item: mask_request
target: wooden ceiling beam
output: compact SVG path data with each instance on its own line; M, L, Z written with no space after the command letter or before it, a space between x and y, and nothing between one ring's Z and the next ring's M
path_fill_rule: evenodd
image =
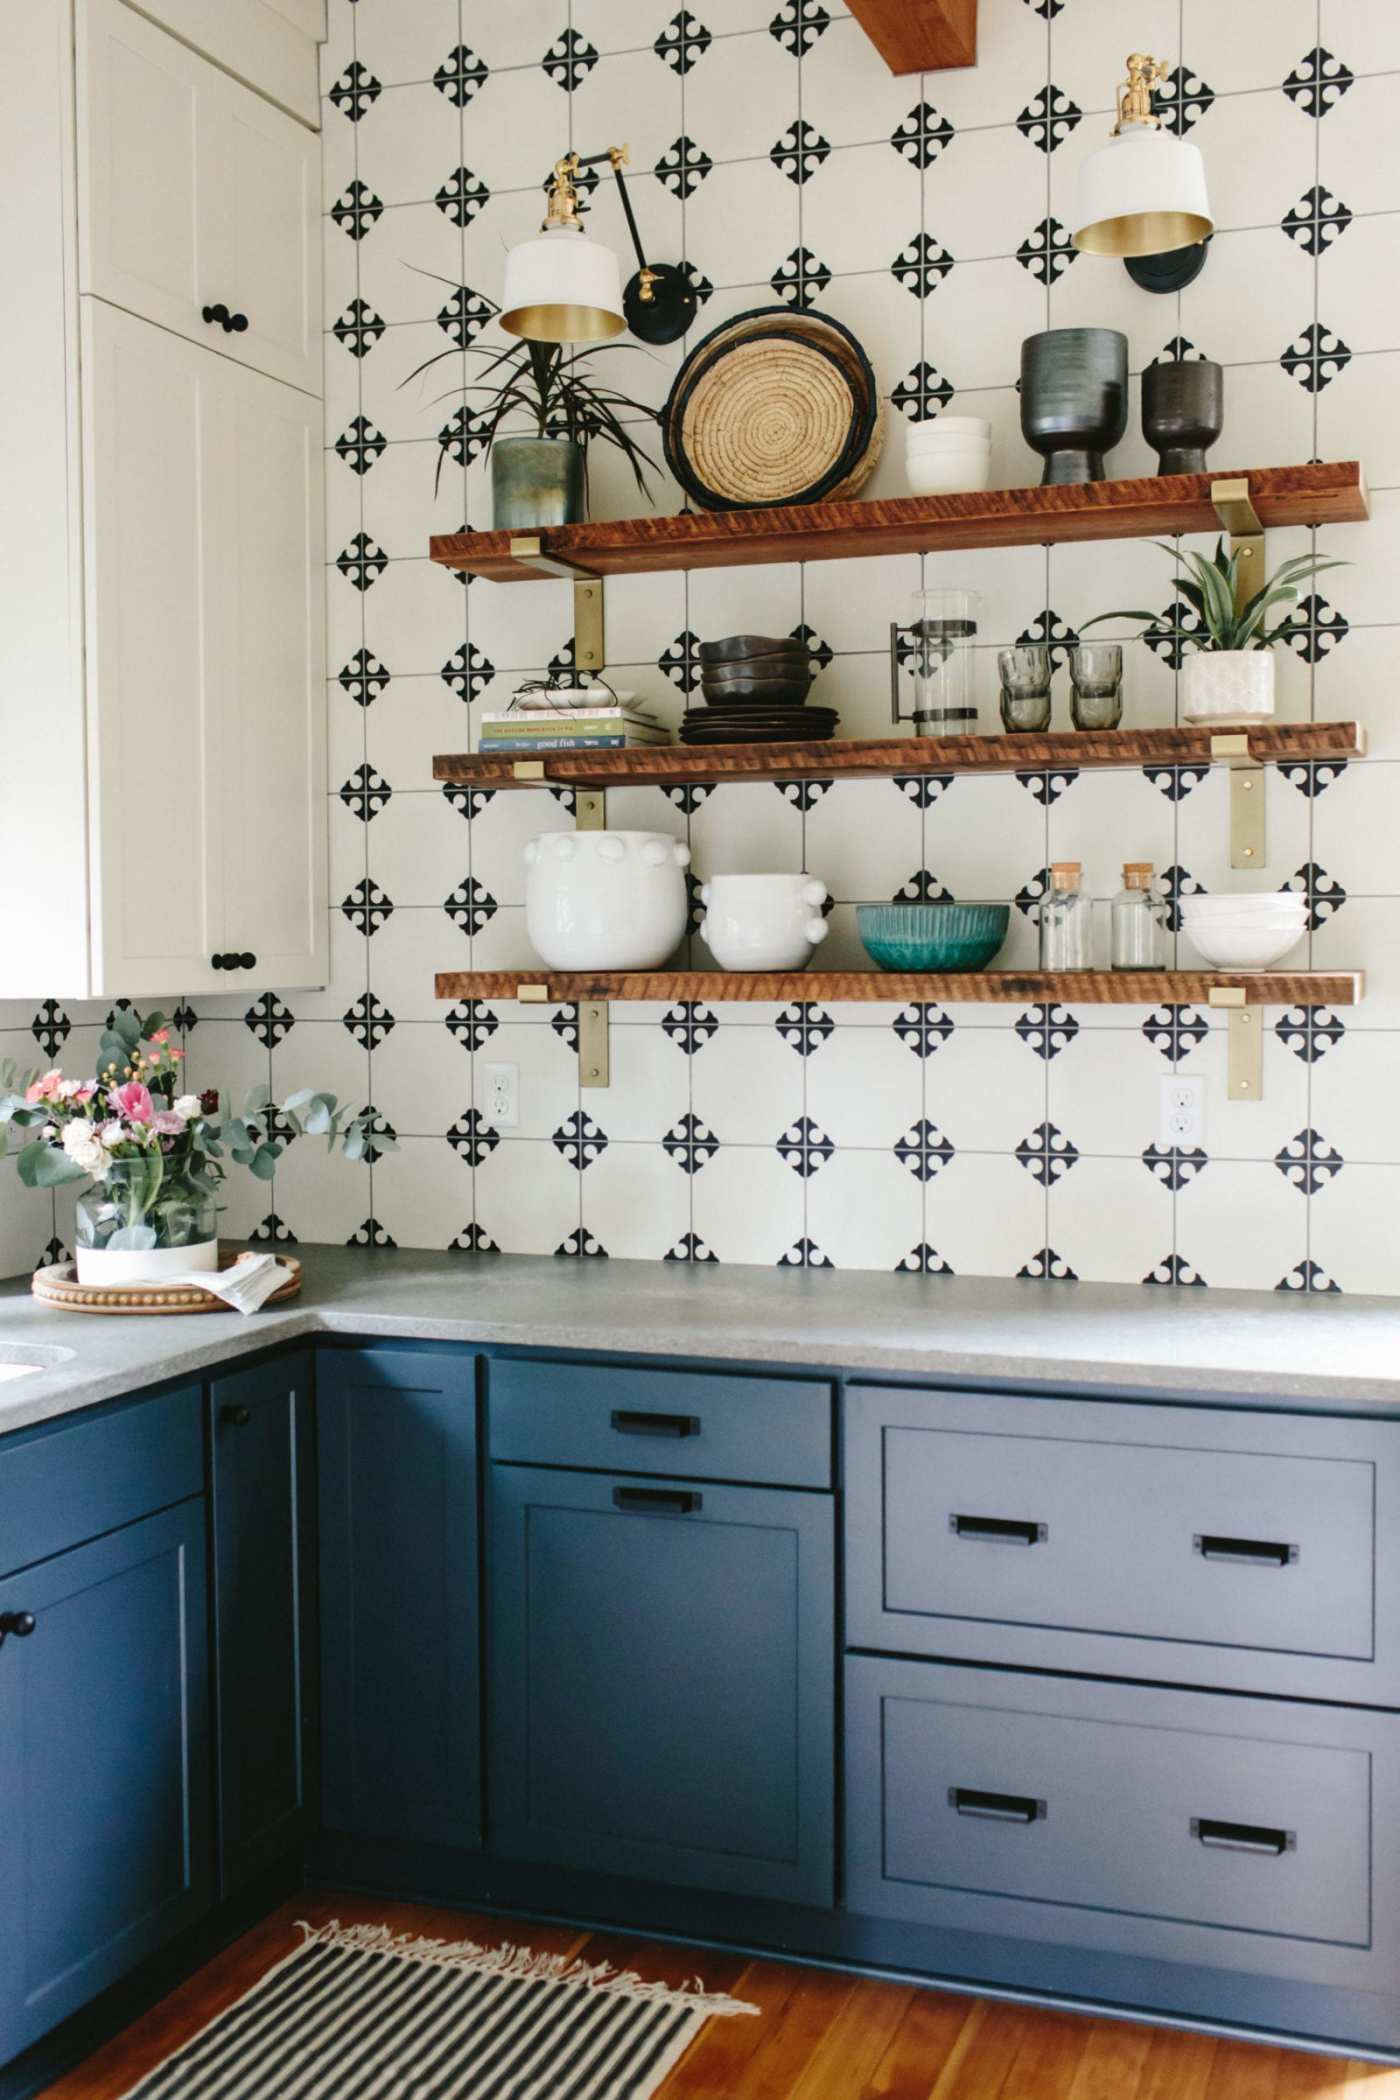
M850 9L895 75L975 65L977 57L977 0L849 0Z

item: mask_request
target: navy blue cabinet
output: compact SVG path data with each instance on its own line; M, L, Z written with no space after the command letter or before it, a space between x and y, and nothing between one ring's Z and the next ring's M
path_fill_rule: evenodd
M500 1854L698 1887L825 1905L833 1898L833 1511L828 1496L494 1464L489 1484L491 1843Z
M228 1893L301 1844L307 1832L310 1794L314 1793L314 1456L310 1354L304 1353L214 1380L207 1393L211 1477L218 1762L217 1791L222 1889Z
M17 2054L194 1921L212 1898L204 1505L194 1499L0 1580L0 1627L11 1614L27 1632L11 1631L0 1647L0 2063Z
M467 1847L479 1845L481 1828L475 1356L461 1349L443 1353L385 1348L317 1354L317 1386L321 1617L323 1822L329 1832Z

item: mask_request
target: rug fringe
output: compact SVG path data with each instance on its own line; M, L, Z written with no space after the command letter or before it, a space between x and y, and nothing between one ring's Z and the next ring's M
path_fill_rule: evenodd
M337 1919L318 1927L304 1920L297 1922L306 1946L331 1945L351 1951L370 1952L469 1972L500 1975L527 1982L550 1981L654 2003L665 2003L706 2016L757 2015L761 2008L723 1994L707 1992L700 1979L677 1986L644 1980L635 1971L618 1972L605 1962L590 1964L576 1957L547 1953L509 1944L489 1948L470 1942L445 1941L395 1933L391 1926L363 1924L343 1927Z

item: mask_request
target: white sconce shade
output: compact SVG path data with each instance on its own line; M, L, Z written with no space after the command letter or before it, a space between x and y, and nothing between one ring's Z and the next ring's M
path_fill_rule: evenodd
M1214 231L1200 149L1153 126L1133 122L1087 155L1079 170L1071 235L1077 250L1125 259L1163 254L1202 242Z
M557 226L509 249L506 260L500 325L509 333L527 339L561 344L598 341L615 336L625 329L619 262L613 251L574 226Z

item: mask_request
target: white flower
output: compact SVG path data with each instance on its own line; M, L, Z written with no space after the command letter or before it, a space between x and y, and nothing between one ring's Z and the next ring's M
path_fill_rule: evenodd
M82 1170L99 1178L105 1177L109 1163L107 1151L92 1125L83 1119L74 1119L65 1126L62 1139L63 1149L70 1159Z
M194 1120L201 1114L201 1103L199 1095L187 1094L174 1099L173 1112L187 1122Z

